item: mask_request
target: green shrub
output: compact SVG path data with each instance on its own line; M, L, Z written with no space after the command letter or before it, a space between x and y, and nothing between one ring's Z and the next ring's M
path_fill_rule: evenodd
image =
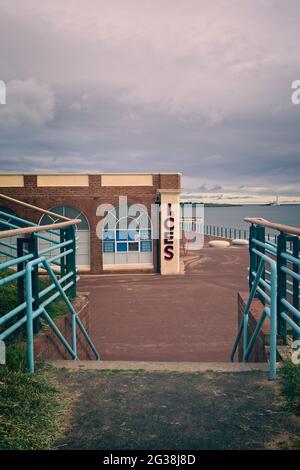
M296 365L290 360L284 362L280 370L280 375L282 388L282 392L285 399L286 407L288 410L300 415L300 365Z

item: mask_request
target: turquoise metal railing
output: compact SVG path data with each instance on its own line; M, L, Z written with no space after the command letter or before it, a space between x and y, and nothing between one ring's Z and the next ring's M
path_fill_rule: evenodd
M187 231L194 231L201 234L223 238L234 239L248 239L249 235L249 231L245 229L212 225L204 224L196 221L185 219L181 219L181 229Z
M231 354L230 360L233 361L239 343L243 334L243 361L247 362L266 318L270 317L270 354L269 379L276 379L276 350L278 341L282 344L286 344L288 335L294 340L300 339L300 325L299 294L300 278L299 271L300 265L299 250L300 246L299 239L300 229L293 227L287 227L258 219L244 219L251 223L249 241L249 253L250 257L249 270L249 297L245 307ZM262 313L251 338L249 339L248 321L251 304L254 298L260 299L262 306ZM265 233L265 226L281 231L276 238L277 243L268 239Z
M4 273L0 279L0 287L6 286L12 282L17 281L17 305L0 317L0 340L4 341L22 327L26 327L27 357L29 372L34 373L34 334L40 330L39 318L43 317L74 360L78 360L77 351L77 326L97 359L101 359L90 337L77 314L70 299L76 297L76 288L79 277L77 273L76 262L76 240L74 224L79 222L64 218L65 222L53 224L53 229L48 227L46 232L57 237L56 241L46 235L42 227L22 218L10 214L5 221L6 212L0 210L1 223L5 228L10 229L9 236L10 241L14 234L20 236L16 240L17 244L9 243L2 236L8 236L8 231L0 232L0 253L8 259L0 264L0 274ZM47 311L47 307L59 297L62 298L71 317L72 340L70 345ZM41 290L39 285L40 273L41 269L47 274L50 280L49 285ZM48 241L51 245L39 251L38 238ZM55 255L50 253L56 251Z
M231 239L239 239L248 240L251 232L247 229L242 228L230 227L208 224L204 224L197 221L186 219L181 219L180 223L181 225L181 230L190 231L194 231L201 234L216 237ZM276 244L278 235L274 230L270 229L265 232L265 237L267 241L272 242Z

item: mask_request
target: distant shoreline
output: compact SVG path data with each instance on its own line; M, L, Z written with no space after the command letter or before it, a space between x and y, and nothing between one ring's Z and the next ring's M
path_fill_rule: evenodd
M194 203L203 204L205 208L206 207L234 207L251 207L255 206L268 207L271 205L269 203L265 203L247 204L242 204L218 203L204 203L200 201L181 201L181 204L190 204ZM287 206L299 206L300 204L300 203L283 203L278 207Z

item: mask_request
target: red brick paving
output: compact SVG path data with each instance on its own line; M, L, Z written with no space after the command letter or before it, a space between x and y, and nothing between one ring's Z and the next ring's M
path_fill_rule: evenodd
M190 254L185 258L186 274L177 276L143 275L115 275L81 279L79 286L81 291L91 291L91 335L103 359L108 360L189 361L228 361L237 327L237 291L247 289L248 247L210 248L206 246L201 250Z

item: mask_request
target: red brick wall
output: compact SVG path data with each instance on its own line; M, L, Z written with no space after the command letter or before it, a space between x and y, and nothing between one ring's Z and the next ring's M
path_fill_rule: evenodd
M174 175L166 174L160 174L159 177L159 188L162 189L181 189L181 178L180 174L172 174Z
M91 273L100 273L103 271L102 262L102 245L101 241L96 234L96 229L97 225L101 219L96 213L97 207L104 202L116 206L120 195L127 196L129 204L139 203L145 205L150 213L151 207L155 200L158 189L180 189L181 185L181 179L179 174L153 174L153 186L107 187L101 187L101 175L89 175L89 187L37 187L37 179L36 175L24 175L24 187L11 188L0 188L0 192L4 194L48 210L59 205L69 205L83 212L87 219L90 225L90 241ZM41 216L39 212L28 209L16 204L0 199L0 206L9 208L21 217L32 221L38 223ZM156 243L154 243L153 259L154 263L154 270L157 270L157 254Z
M35 359L43 361L65 359L71 359L71 355L69 353L50 327L47 327L36 336L34 340ZM80 319L88 333L90 333L90 306L88 294L80 295L74 305ZM77 353L80 360L95 359L82 334L77 326ZM72 344L71 317L67 312L66 315L55 320L56 325L70 345Z
M255 344L249 358L249 362L267 362L267 352L266 348L268 344L269 330L269 320L267 317ZM252 303L251 309L249 313L249 330L249 340L250 340L256 327L258 321L261 316L263 309L263 305L259 300L255 299ZM240 325L245 307L249 294L247 293L238 293L238 325ZM238 358L239 362L242 362L243 354L243 334L238 347Z

